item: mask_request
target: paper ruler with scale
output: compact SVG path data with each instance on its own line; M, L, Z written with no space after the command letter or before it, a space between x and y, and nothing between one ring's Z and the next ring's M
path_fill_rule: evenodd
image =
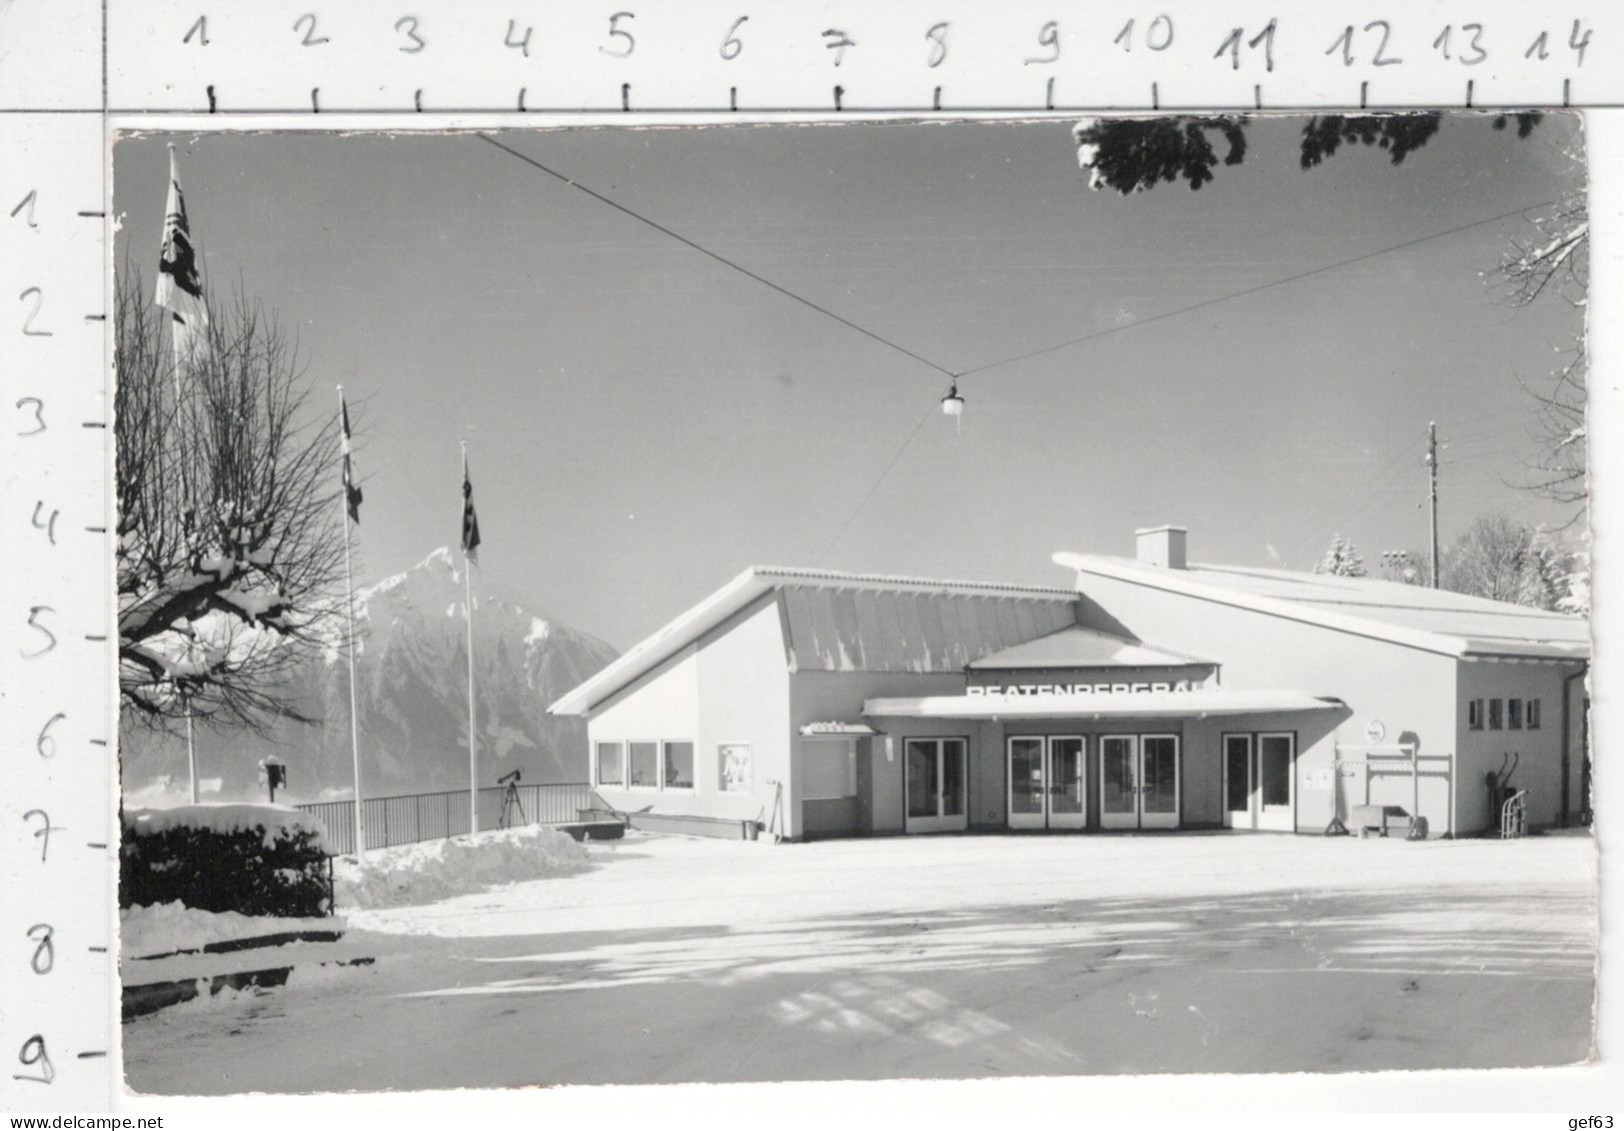
M115 930L117 723L111 505L112 385L108 369L111 201L106 159L113 130L512 127L566 121L627 124L695 115L707 121L850 116L1454 107L1616 107L1624 102L1624 8L1597 0L1534 4L1508 0L1391 4L1362 0L1290 5L1251 0L1125 0L1110 5L970 0L756 4L750 0L364 0L324 6L322 0L0 0L0 653L0 1105L9 1110L107 1110L119 1101Z

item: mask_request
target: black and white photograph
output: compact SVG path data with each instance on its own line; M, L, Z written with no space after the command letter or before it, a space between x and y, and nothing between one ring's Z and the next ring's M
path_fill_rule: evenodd
M113 426L119 728L118 956L124 1089L158 1097L600 1086L1543 1069L1594 1063L1600 926L1590 710L1592 651L1586 335L1590 241L1585 116L1559 110L1045 116L403 131L125 130L111 144Z

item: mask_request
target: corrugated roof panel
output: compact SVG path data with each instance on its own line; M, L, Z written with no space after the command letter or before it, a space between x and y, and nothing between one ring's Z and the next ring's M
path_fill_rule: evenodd
M841 650L842 670L867 670L865 659L866 640L860 630L855 608L855 594L850 591L836 591L830 594L830 604Z
M876 606L875 595L868 591L859 591L854 594L854 611L857 619L858 631L863 642L864 670L883 670L887 649Z
M971 654L966 646L965 635L960 614L961 602L951 599L942 599L938 604L946 646L944 656L944 662L949 668L958 669L963 667L968 663Z
M1014 644L1003 631L1002 622L998 614L997 603L992 600L982 599L974 602L977 619L981 630L983 647L988 651L1001 650Z
M898 608L892 594L875 593L874 597L882 631L880 661L872 670L891 671L905 670L904 660L906 649Z
M1022 640L1029 640L1043 634L1040 630L1030 602L1017 600L1013 603L1019 635Z
M1077 610L1075 604L1059 604L1043 603L1035 606L1041 610L1047 610L1049 617L1049 628L1051 632L1057 631L1077 625Z
M814 627L809 591L800 588L788 587L782 590L790 628L792 648L799 670L822 670L822 664L816 649L816 633Z
M926 657L927 671L952 670L948 660L947 635L945 630L942 606L952 599L931 595L920 595L913 599L918 609Z

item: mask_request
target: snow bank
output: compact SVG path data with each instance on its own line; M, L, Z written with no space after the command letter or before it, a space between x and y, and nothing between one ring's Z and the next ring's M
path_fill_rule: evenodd
M549 828L533 826L398 847L367 854L363 861L348 856L335 862L336 903L342 907L370 908L421 904L482 890L490 886L582 870L589 859L585 849L565 834Z
M125 958L201 949L207 943L280 934L305 930L343 930L344 920L334 917L301 919L297 918L242 915L237 912L212 912L191 908L178 900L172 902L126 908L120 911L121 950Z
M310 833L319 847L326 835L325 827L319 818L287 806L244 803L212 803L157 809L126 810L124 816L125 834L136 836L154 835L179 828L204 830L223 835L231 835L252 831L263 831L265 848L272 848L278 840L291 839L298 832Z

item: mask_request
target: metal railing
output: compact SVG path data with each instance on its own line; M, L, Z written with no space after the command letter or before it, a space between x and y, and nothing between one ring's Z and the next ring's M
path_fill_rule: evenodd
M370 798L363 802L369 849L452 837L469 833L469 797L467 789ZM577 821L579 810L603 806L587 783L516 784L516 795L524 816L513 815L512 824L559 824ZM327 830L326 849L332 856L353 853L356 848L354 799L302 804L295 807L322 820ZM478 790L478 822L481 832L498 828L502 815L505 787L485 787Z

